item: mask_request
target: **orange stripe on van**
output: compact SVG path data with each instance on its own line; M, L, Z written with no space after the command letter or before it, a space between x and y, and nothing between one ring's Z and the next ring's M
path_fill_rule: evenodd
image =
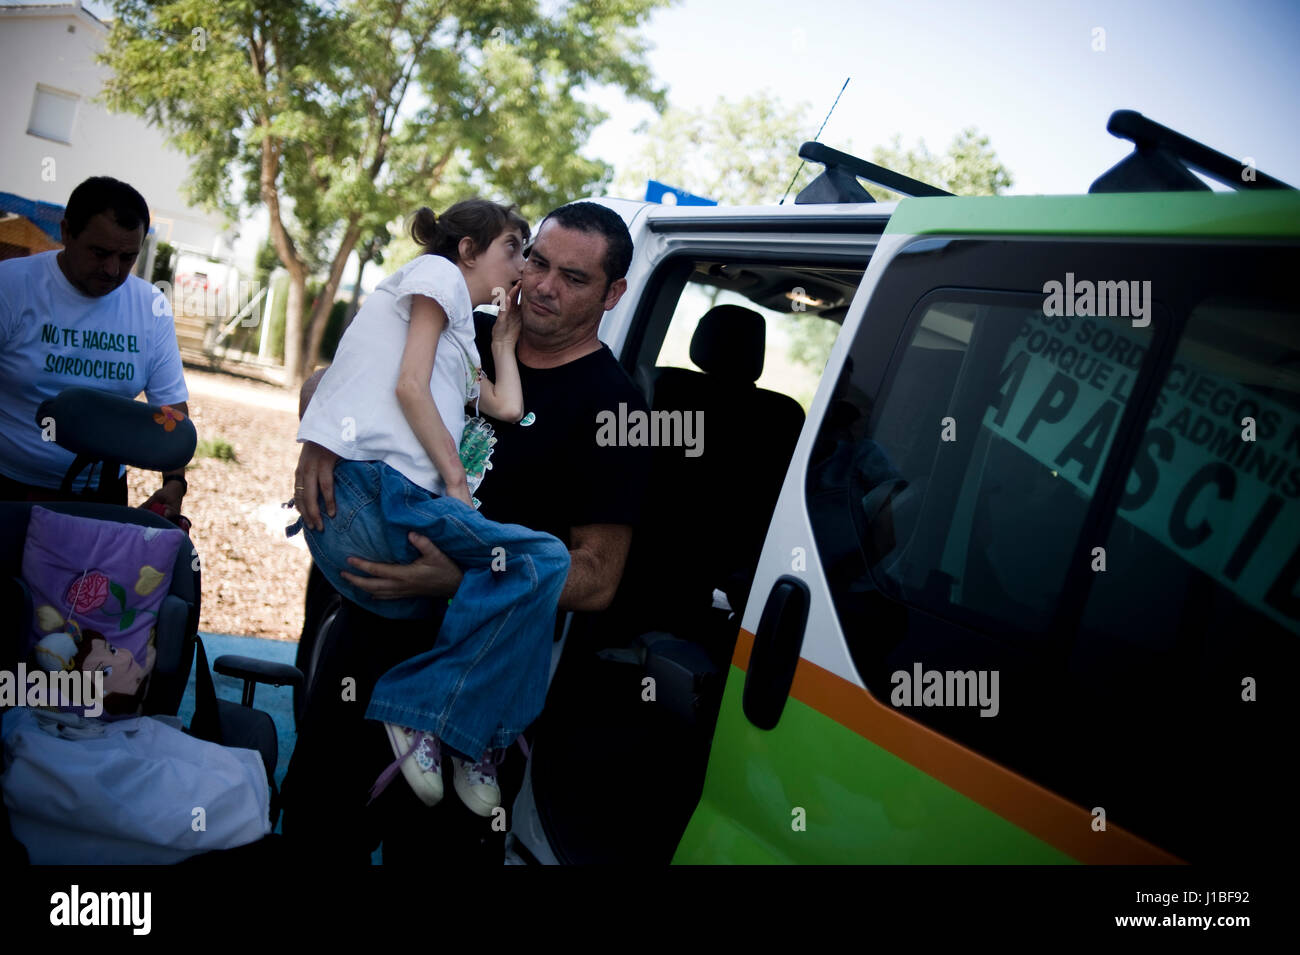
M862 688L803 658L799 659L790 695L886 750L972 800L1079 861L1091 864L1183 864L1183 860L1108 821L1105 833L1092 831L1090 812L879 702ZM755 635L741 628L732 663L747 672Z

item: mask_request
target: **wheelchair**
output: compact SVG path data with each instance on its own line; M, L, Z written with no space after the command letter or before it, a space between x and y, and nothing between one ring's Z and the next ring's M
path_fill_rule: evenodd
M0 669L16 672L33 612L31 595L20 574L31 509L38 506L63 514L163 529L177 526L154 511L105 502L121 465L156 471L176 470L189 463L198 441L193 423L186 418L167 431L157 425L163 414L158 407L83 387L74 387L43 403L36 414L38 423L54 419L56 443L77 455L63 481L58 501L0 502L0 607ZM217 699L204 647L198 632L201 592L201 562L188 534L176 556L170 587L158 612L154 639L155 663L140 694L142 716L177 716L193 667L196 686L196 710L186 733L209 742L254 750L261 755L270 789L270 829L274 830L279 814L279 797L274 778L278 757L277 731L270 715L252 706L257 683L300 688L304 677L296 667L242 656L226 655L213 660L212 670L244 681L241 703ZM11 834L6 810L0 801L0 844L0 856L9 853L22 861L26 854ZM84 492L73 495L72 484L86 468L91 468ZM99 472L98 484L92 489L96 467Z

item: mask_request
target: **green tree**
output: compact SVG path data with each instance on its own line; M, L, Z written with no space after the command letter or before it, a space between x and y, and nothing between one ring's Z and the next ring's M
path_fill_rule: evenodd
M115 19L101 58L113 72L104 92L109 107L139 114L164 128L172 144L193 158L189 198L237 219L246 207L261 203L269 213L271 242L291 279L286 312L285 366L298 381L315 365L347 256L361 241L425 204L438 208L470 192L509 198L534 217L560 202L601 189L611 177L608 164L578 154L604 113L573 95L587 84L607 84L662 107L645 60L645 43L635 30L663 0L566 0L540 5L530 0L348 0L314 3L303 0L112 0ZM308 277L320 270L325 277L322 293L303 321Z
M168 243L159 241L156 248L153 270L150 280L153 284L162 281L169 283L174 282L174 270L173 257L176 251L174 247Z
M777 204L799 165L798 147L815 133L817 120L803 103L788 108L775 94L765 91L732 102L720 97L712 108L693 110L670 108L654 124L644 124L636 131L644 136L642 152L619 172L615 190L634 199L643 196L647 179L654 179L728 205ZM812 178L806 166L795 186L796 190Z
M873 162L895 171L962 196L989 196L1001 194L1014 184L1010 171L1003 165L991 147L989 138L972 126L961 131L953 140L946 153L939 155L931 153L922 139L913 148L903 149L900 135L895 135L889 145L873 148L870 158ZM900 198L897 194L873 184L867 184L868 190L878 199L889 201Z
M357 245L358 264L351 297L347 305L339 336L345 330L358 310L363 276L368 264L383 265L385 258L384 250L391 241L391 233L385 231L373 234ZM334 355L334 348L328 348L330 356Z
M259 288L267 284L271 274L280 263L278 254L269 238L260 246L256 254L254 280Z

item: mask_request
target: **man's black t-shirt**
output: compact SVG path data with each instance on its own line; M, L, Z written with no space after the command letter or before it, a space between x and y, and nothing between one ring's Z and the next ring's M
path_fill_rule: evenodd
M649 447L599 446L597 416L604 410L618 415L620 403L629 410L649 411L645 400L604 343L599 350L556 368L538 369L519 364L526 416L516 425L485 416L492 423L497 439L489 469L475 495L482 501L481 514L497 523L514 523L551 533L569 545L571 527L592 524L636 524L652 463ZM476 314L476 339L486 376L496 380L491 348L492 317Z

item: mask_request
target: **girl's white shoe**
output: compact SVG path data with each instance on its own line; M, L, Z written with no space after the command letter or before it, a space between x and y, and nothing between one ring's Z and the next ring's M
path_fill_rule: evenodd
M394 765L400 765L402 774L417 796L425 805L432 806L437 804L444 796L444 787L441 771L441 759L440 746L437 738L426 732L386 723L384 725L397 761Z
M493 812L501 803L501 796L497 778L497 765L493 758L493 753L489 750L479 762L473 764L453 756L452 760L454 768L454 786L457 794L464 804L474 813L484 817L491 816Z

